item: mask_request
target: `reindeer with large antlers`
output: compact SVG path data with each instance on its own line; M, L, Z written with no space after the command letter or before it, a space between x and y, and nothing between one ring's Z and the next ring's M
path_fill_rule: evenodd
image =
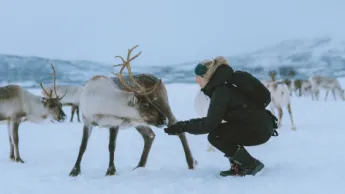
M20 155L19 150L19 138L18 131L20 123L26 121L34 123L39 123L49 117L52 117L52 119L60 122L65 120L66 116L62 109L60 101L63 97L52 98L53 91L48 92L45 90L48 97L46 98L35 95L31 93L25 89L17 85L7 85L9 86L0 87L0 121L8 120L8 128L10 147L10 160L17 162L24 163ZM55 85L56 75L53 65L51 65L54 72L54 83ZM43 87L41 82L41 87Z
M170 126L177 121L174 116L170 108L166 89L162 81L153 75L149 74L143 74L133 75L131 71L130 62L139 56L142 53L140 52L131 58L131 53L137 46L128 50L127 60L125 60L120 56L115 56L122 60L121 69L119 74L115 74L117 77L94 76L86 83L81 94L80 101L80 109L84 121L83 134L78 156L74 166L69 176L77 176L81 173L80 165L83 155L86 149L91 132L94 126L101 128L108 128L110 133L109 138L109 164L106 175L114 175L116 172L114 161L114 157L117 135L120 128L126 128L135 127L137 131L141 134L144 140L144 147L137 167L145 167L147 160L155 135L150 126L154 126L160 128L167 124ZM178 136L182 143L184 149L185 155L189 169L194 169L196 163L193 159L185 133ZM124 68L127 68L129 75L124 77L122 74Z

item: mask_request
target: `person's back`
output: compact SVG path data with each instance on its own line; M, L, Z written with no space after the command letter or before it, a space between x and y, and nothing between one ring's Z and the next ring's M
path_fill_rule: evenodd
M232 86L234 70L230 66L226 64L222 64L217 67L212 76L205 87L201 90L211 99L213 92L216 88L225 87L222 98L227 99L227 103L222 106L227 106L227 110L223 116L223 119L229 122L231 121L236 122L244 122L246 125L250 120L252 125L262 126L268 129L269 133L273 130L270 126L266 127L267 125L272 123L272 120L267 115L267 110L264 108L258 108L257 103L252 99L257 96L248 96L244 93L240 91L242 90L236 86Z

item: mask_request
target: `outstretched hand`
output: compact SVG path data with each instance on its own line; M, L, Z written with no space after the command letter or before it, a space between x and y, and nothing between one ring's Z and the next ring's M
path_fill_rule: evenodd
M180 121L178 122L177 122L174 124L164 129L165 133L169 134L170 135L176 135L180 134L184 132L184 128L187 123L186 121Z

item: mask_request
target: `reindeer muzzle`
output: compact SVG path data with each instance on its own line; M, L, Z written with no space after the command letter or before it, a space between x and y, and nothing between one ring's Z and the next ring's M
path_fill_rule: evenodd
M163 127L167 125L169 121L167 117L163 117L165 118L160 118L158 123L157 123L156 127L161 128L159 127Z
M59 119L58 117L58 122L62 122L66 120L67 116L64 114L60 114Z

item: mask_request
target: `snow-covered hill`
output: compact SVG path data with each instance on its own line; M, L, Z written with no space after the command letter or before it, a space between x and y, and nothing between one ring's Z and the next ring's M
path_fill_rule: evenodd
M280 77L285 77L290 70L294 69L297 73L296 77L301 78L306 78L314 74L321 74L331 76L345 76L345 41L327 37L322 37L311 39L300 39L284 41L272 46L256 51L228 57L231 64L234 68L248 71L253 73L261 79L266 79L269 71L276 70ZM40 80L44 83L52 81L50 76L51 70L49 64L53 63L56 68L58 76L57 78L59 83L82 84L92 75L99 74L111 75L111 72L118 72L119 68L112 67L112 64L107 64L84 60L78 61L57 60L38 57L28 57L12 55L0 55L0 84L3 85L9 83L19 83L24 86L29 87L37 87ZM198 61L193 62L188 62L181 64L163 64L159 66L152 66L144 64L137 64L133 65L134 72L149 72L163 78L166 83L182 82L185 83L194 81L193 68Z

